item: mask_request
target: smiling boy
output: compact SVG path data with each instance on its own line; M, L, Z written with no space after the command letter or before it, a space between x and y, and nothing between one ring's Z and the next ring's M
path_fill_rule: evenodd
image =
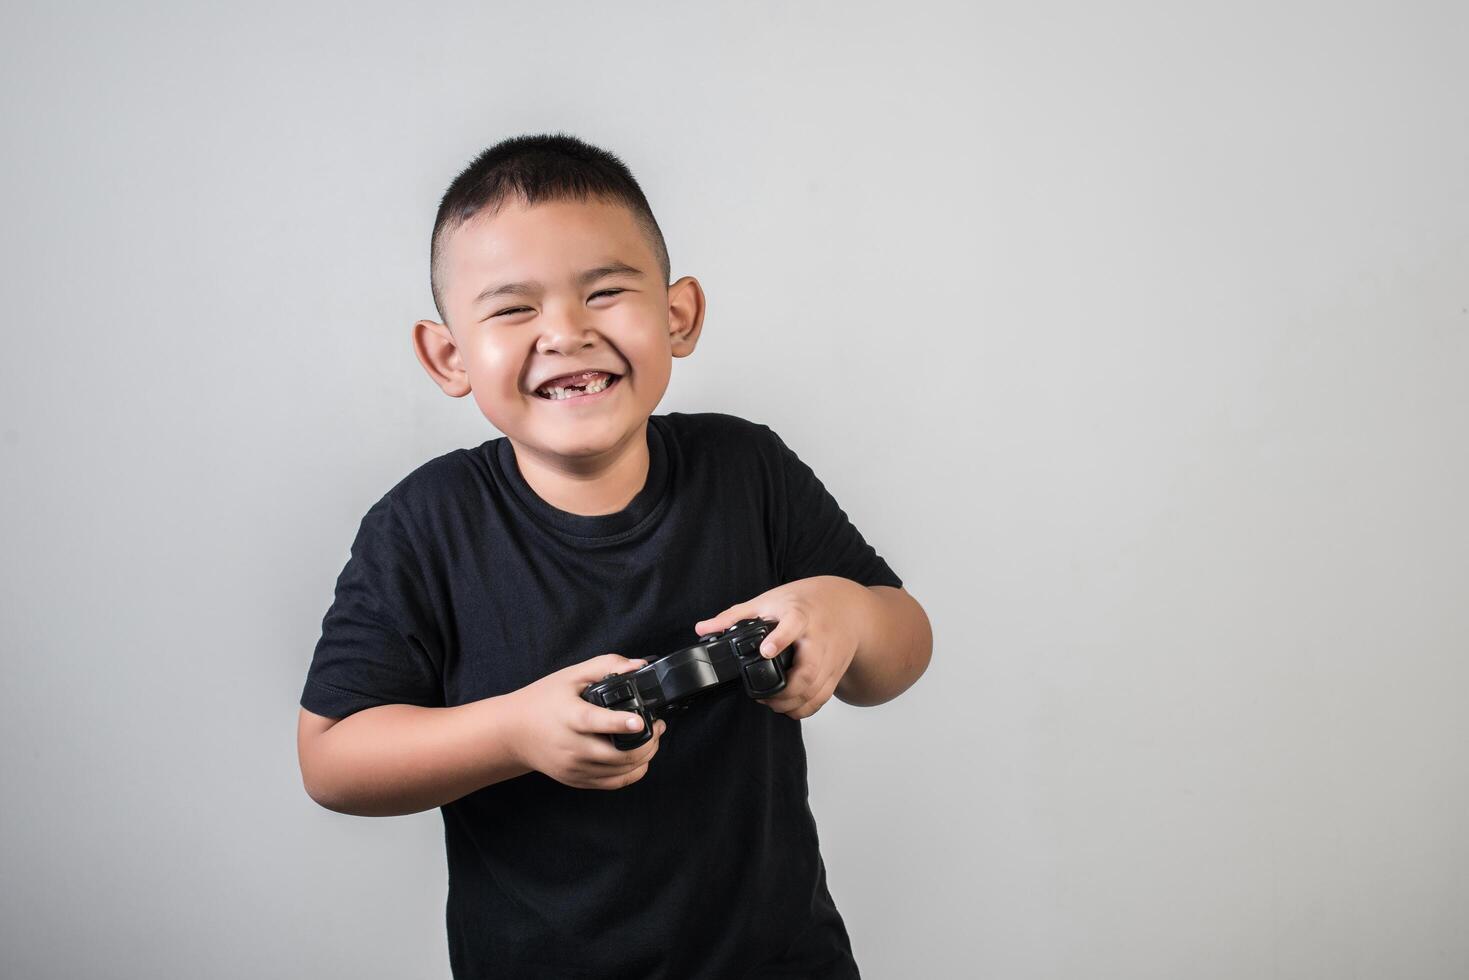
M438 318L413 324L416 357L446 395L469 396L504 437L429 460L390 489L364 516L326 616L302 692L298 744L303 781L313 800L339 813L387 815L442 809L449 873L446 921L454 977L858 977L845 926L830 895L809 803L801 724L834 695L852 705L877 705L904 692L928 667L932 636L926 614L811 471L767 426L719 413L655 415L676 359L693 354L705 316L705 293L690 275L673 282L662 234L635 179L616 156L561 134L510 138L477 157L443 195L431 243L431 281ZM607 735L641 727L639 718L580 699L584 686L756 615L778 622L763 652L796 647L786 690L762 702L729 690L656 725L646 745L622 752Z

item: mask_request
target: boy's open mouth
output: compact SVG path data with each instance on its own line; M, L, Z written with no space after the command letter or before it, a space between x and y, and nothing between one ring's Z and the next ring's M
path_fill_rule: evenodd
M538 388L535 393L540 397L550 400L564 400L598 393L611 387L620 379L620 375L597 371L588 371L555 378Z

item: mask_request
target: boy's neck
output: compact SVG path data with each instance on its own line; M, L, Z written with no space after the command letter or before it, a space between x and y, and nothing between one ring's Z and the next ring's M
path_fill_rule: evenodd
M650 468L646 429L648 422L644 423L603 454L571 459L541 453L511 439L517 466L524 480L541 499L557 509L581 516L601 516L622 511L645 486Z

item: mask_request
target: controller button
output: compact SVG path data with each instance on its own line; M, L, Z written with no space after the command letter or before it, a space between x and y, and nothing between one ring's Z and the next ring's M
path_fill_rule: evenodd
M601 692L602 701L605 707L634 699L634 691L630 682L624 680L608 687Z

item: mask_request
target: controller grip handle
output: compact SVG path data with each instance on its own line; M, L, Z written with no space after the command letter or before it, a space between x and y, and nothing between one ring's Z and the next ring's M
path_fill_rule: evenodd
M597 684L589 685L583 692L582 697L594 704L640 716L644 722L642 728L634 732L611 733L611 739L615 747L624 751L636 749L651 739L654 722L652 711L645 706L634 679L623 679L623 675L616 673L608 673ZM608 686L609 681L619 682Z
M611 736L614 746L620 750L629 751L635 749L649 741L652 737L652 723L644 712L630 712L636 714L641 714L645 725L637 732L615 733Z
M786 671L792 658L789 647L775 657L767 659L758 653L758 636L752 650L739 652L741 681L748 696L755 699L771 698L786 687Z

